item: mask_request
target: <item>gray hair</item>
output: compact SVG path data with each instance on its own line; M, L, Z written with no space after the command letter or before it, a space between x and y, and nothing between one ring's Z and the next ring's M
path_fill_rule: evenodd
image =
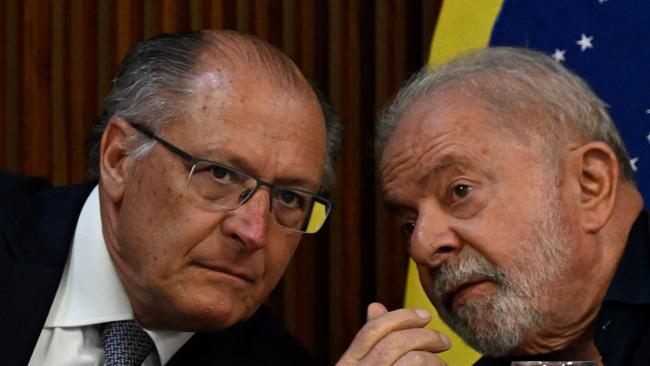
M106 97L100 120L90 133L87 146L89 167L88 172L90 178L97 178L99 174L99 152L101 137L110 119L115 116L145 125L154 131L161 131L169 122L182 117L185 104L191 100L195 92L190 86L190 82L197 73L202 57L216 57L231 66L239 64L256 65L281 86L316 94L326 122L327 139L326 144L327 151L322 188L327 189L335 180L334 166L342 145L342 125L320 93L310 86L292 61L278 49L255 36L224 30L210 30L193 32L165 33L138 43L127 53L113 82L112 89ZM156 142L135 132L130 138L132 148L129 153L140 158L150 152Z
M534 50L503 47L496 47L475 51L464 55L436 69L425 67L415 74L398 93L394 100L380 116L376 137L376 152L379 157L400 120L412 105L426 97L431 97L442 92L452 90L468 93L492 112L499 120L524 133L536 132L554 151L558 145L551 140L553 136L573 136L584 141L602 141L612 148L619 161L619 170L624 181L634 183L634 176L624 144L607 110L607 106L591 89L585 81L545 54ZM523 112L532 113L535 118L525 121L515 118Z

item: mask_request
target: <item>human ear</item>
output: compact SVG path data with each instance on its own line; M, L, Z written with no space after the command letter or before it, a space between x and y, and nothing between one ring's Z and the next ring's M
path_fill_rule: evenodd
M619 162L611 147L601 141L595 141L584 145L574 152L578 154L580 197L581 224L585 232L596 233L606 224L612 213L616 198L616 189L619 177Z
M105 191L113 202L117 202L121 201L125 187L126 176L127 174L128 143L127 138L133 129L127 121L119 117L112 117L107 124L106 128L102 136L100 148L100 183Z

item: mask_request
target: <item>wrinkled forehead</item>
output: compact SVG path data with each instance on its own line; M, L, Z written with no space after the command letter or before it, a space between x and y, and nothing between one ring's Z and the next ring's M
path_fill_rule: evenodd
M502 121L502 117L486 106L475 97L455 91L421 98L410 106L399 120L387 142L380 161L380 176L384 182L388 181L406 167L414 167L428 164L425 160L437 158L446 154L469 157L473 154L485 155L505 144L525 146L538 145L537 141L533 141L528 134L518 132ZM540 150L535 146L530 151Z
M383 156L394 142L412 139L421 135L433 137L439 134L444 133L455 127L464 129L468 136L480 136L488 133L501 134L505 138L515 138L533 147L539 147L542 140L563 141L561 129L553 128L556 124L552 121L553 117L542 106L533 106L517 98L508 98L492 94L489 90L477 86L473 83L465 80L451 83L440 89L420 97L407 108L395 126L387 142Z
M496 116L481 103L458 90L452 90L448 92L438 92L420 97L406 108L395 124L381 157L391 156L396 150L400 150L406 145L419 144L425 141L434 139L441 135L445 135L453 130L465 127L470 128L469 133L482 134L484 130L493 129L499 124L495 122Z
M512 74L502 71L489 70L481 72L476 72L449 83L439 92L454 94L465 103L472 103L479 104L494 117L488 120L501 127L509 129L515 136L528 143L532 143L540 138L547 144L558 142L566 143L570 140L584 140L585 136L575 128L579 122L575 118L565 103L572 103L568 99L547 90L542 90L538 83L544 82L545 75L535 72Z
M449 103L446 95L440 98L432 97L425 97L413 103L403 114L396 124L390 136L382 153L380 164L380 175L383 181L398 172L399 168L416 164L418 160L430 155L431 151L443 147L457 138L457 133L462 126L469 123L470 116L475 117L472 108L461 108L455 103Z

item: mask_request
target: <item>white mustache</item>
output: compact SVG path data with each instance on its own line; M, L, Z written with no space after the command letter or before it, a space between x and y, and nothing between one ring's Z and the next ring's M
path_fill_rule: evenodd
M451 292L468 282L474 281L478 278L496 283L501 288L511 288L510 284L505 275L501 270L478 253L471 253L461 261L454 263L448 262L444 263L432 272L432 280L435 298L449 310L449 299L447 299Z

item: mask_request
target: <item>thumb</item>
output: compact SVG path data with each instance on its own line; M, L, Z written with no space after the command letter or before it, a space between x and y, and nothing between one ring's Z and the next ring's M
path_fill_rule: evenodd
M385 306L380 303L376 302L372 302L374 303L369 304L367 310L367 321L369 321L378 317L388 312L388 311Z

